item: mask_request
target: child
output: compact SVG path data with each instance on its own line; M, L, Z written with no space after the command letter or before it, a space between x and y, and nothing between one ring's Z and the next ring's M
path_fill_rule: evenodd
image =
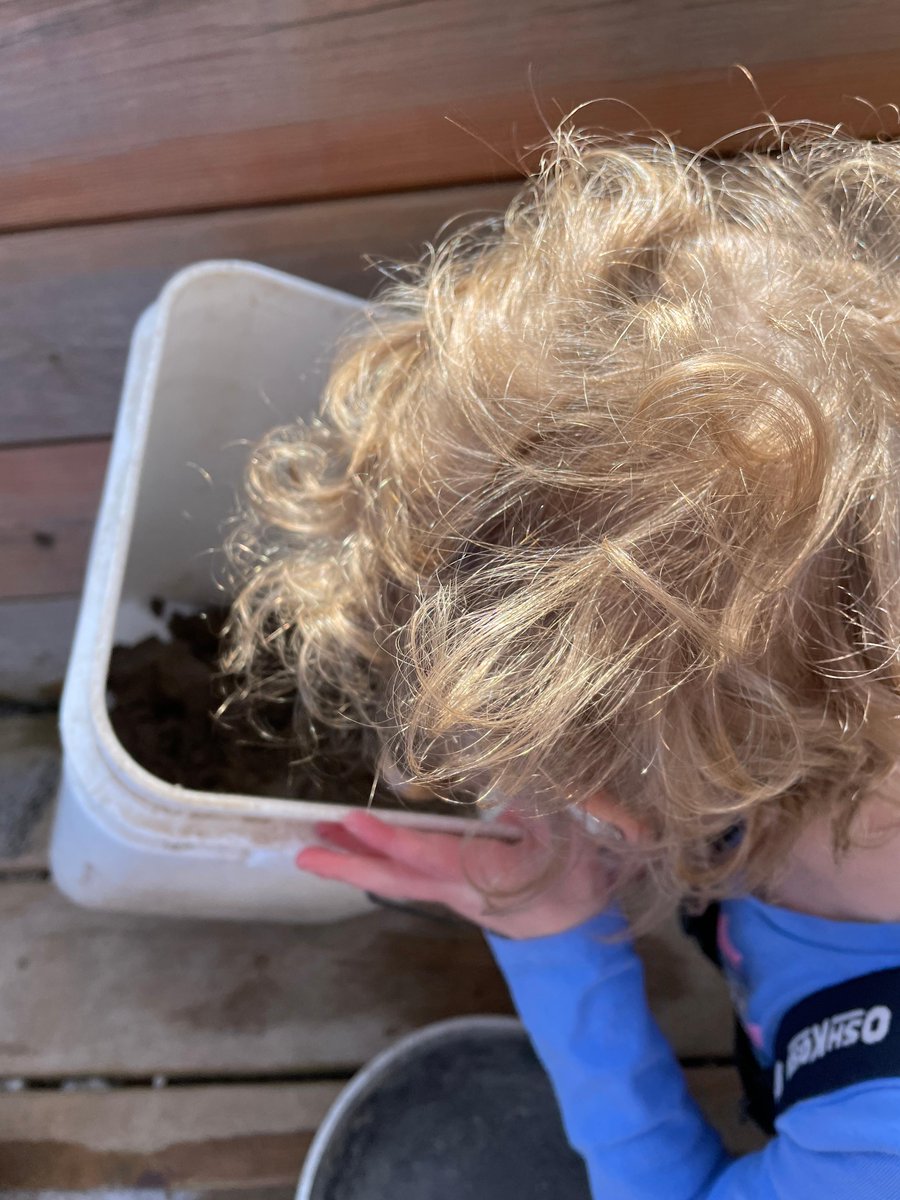
M323 845L301 852L299 867L389 897L440 902L484 926L528 1032L555 1086L571 1143L583 1154L596 1198L900 1197L900 843L897 838L900 742L900 147L806 125L784 129L777 154L750 151L726 162L675 148L664 137L642 144L559 129L541 167L504 213L454 235L380 299L369 331L346 348L329 382L322 422L275 432L255 454L249 479L256 515L241 533L247 580L236 604L233 666L249 670L263 641L279 665L267 685L300 695L318 717L371 727L390 778L506 813L506 839L460 838L393 827L362 811L319 831ZM732 1162L687 1095L677 1063L645 1008L641 974L617 897L640 883L642 903L670 897L717 915L717 954L731 984L746 1044L777 1134L762 1152Z

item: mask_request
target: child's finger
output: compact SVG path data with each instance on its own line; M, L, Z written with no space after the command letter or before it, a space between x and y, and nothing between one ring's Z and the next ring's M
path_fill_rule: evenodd
M384 857L375 850L356 837L340 822L318 822L314 827L317 837L329 846L338 848L352 854L367 856Z
M460 855L463 840L458 835L418 831L384 822L367 812L361 810L348 815L344 822L344 827L368 849L415 870L418 874L448 881L458 881L463 878Z
M374 858L347 854L316 847L310 847L301 851L296 858L297 866L320 876L347 883L362 890L379 894L389 898L425 901L446 902L447 886L445 882L429 878L407 867L383 858Z

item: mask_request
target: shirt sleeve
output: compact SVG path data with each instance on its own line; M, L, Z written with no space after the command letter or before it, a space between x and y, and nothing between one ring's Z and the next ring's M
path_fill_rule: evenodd
M569 1141L584 1159L595 1200L802 1200L858 1200L859 1196L900 1199L900 1159L891 1154L864 1152L853 1139L853 1117L846 1104L814 1105L820 1112L805 1114L819 1132L817 1144L781 1134L760 1152L735 1159L729 1155L687 1091L684 1075L671 1049L651 1015L646 1002L642 968L621 914L615 909L561 935L518 941L488 935L489 944L510 988L516 1007L555 1089ZM838 1154L820 1149L824 1121L851 1131Z

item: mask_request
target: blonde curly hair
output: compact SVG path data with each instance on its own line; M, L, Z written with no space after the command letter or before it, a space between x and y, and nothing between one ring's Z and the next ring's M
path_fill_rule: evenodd
M641 853L659 885L673 894L706 897L769 885L797 833L816 816L832 820L836 849L848 844L855 811L900 756L900 513L900 146L802 122L780 128L778 144L723 160L677 147L661 134L645 139L582 133L565 123L553 135L539 167L503 213L466 225L388 284L369 309L369 328L344 342L327 386L321 419L276 430L254 451L247 478L250 510L230 544L238 581L228 667L276 694L296 693L321 720L364 724L404 774L459 801L501 797L525 811L557 811L606 788L649 832Z

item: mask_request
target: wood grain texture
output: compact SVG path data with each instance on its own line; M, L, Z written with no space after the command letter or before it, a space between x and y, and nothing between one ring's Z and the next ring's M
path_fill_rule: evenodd
M175 1077L333 1073L353 1070L400 1035L429 1022L461 1013L510 1011L506 989L478 930L387 910L336 925L303 927L138 917L74 908L47 883L11 881L0 886L0 1075L41 1078L79 1075L147 1078L158 1073Z
M563 114L598 97L616 98L581 113L581 120L622 130L658 124L693 147L706 143L773 110L781 120L811 116L826 122L847 121L862 133L885 123L852 97L862 95L875 106L898 100L900 9L881 0L817 0L701 3L690 0L523 0L515 5L449 0L199 0L193 3L118 4L113 0L72 0L40 5L14 0L4 5L0 30L0 101L5 115L0 140L0 214L5 228L351 194L512 177ZM735 65L747 64L763 96L762 102Z
M0 598L67 594L80 589L108 454L107 441L90 441L54 445L0 449Z
M295 1185L312 1136L341 1085L312 1082L247 1086L238 1084L201 1087L112 1089L101 1093L24 1092L0 1097L0 1175L6 1188L37 1189L162 1188L181 1188L205 1194L217 1188L234 1189L234 1200L246 1200L244 1189ZM688 1070L688 1085L732 1152L746 1152L762 1146L764 1138L739 1116L740 1088L734 1070L720 1067Z
M154 300L165 280L181 267L202 259L237 258L256 261L359 295L368 296L385 277L374 264L415 259L445 223L463 214L462 220L503 210L514 188L508 184L299 205L13 235L0 238L0 363L4 393L0 409L0 444L105 436L112 430L132 327L143 308Z
M341 1083L309 1082L250 1086L237 1084L201 1087L113 1089L103 1092L43 1092L0 1095L0 1175L4 1188L40 1189L161 1188L204 1189L295 1184L313 1134L341 1089Z
M0 1075L40 1078L85 1075L146 1078L159 1073L176 1077L323 1073L352 1070L410 1029L453 1015L510 1011L509 996L479 932L468 927L386 910L331 926L296 926L161 919L77 909L57 895L50 884L15 880L0 884ZM671 927L643 946L651 1005L674 1048L682 1056L728 1055L731 1047L731 1019L726 989L713 970Z

